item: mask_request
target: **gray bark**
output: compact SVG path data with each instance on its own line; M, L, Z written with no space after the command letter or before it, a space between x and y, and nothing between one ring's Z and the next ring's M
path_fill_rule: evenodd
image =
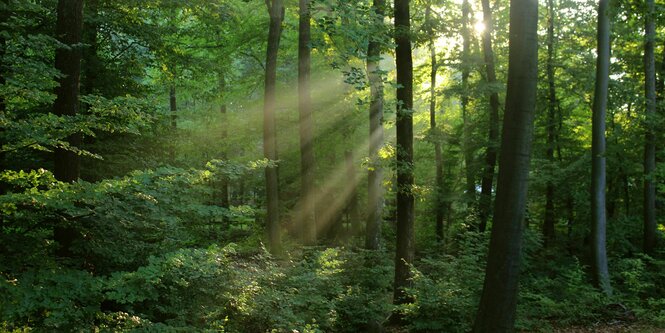
M538 38L537 34L538 12L538 2L534 0L511 0L510 7L509 61L505 119L503 125L496 200L484 285L479 308L474 326L473 332L514 332L523 226L527 193L527 187L536 99L538 71Z

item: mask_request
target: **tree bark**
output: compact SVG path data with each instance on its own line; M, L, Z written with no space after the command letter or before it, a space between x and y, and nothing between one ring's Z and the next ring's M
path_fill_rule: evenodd
M315 212L314 196L315 166L313 124L310 90L310 73L311 61L310 38L311 31L310 22L311 19L309 5L311 0L299 0L299 7L300 12L299 25L299 40L298 51L299 65L298 70L299 86L299 114L300 136L301 171L301 180L300 217L302 225L303 241L306 244L313 245L316 241L317 235L317 224Z
M468 110L469 99L468 84L470 73L470 47L471 39L469 25L470 5L468 0L464 0L462 6L462 36L463 40L462 61L462 81L461 102L463 121L463 147L465 164L466 178L466 196L469 207L474 206L476 187L473 169L473 156L471 148L471 131L470 118Z
M648 254L652 254L656 246L656 233L657 229L656 216L656 184L655 180L656 160L656 147L655 143L656 139L654 125L656 114L656 85L655 62L654 48L655 36L655 24L654 20L655 12L653 0L646 0L645 27L645 53L644 57L645 73L646 125L644 163L644 252Z
M413 67L410 30L410 11L409 0L396 0L394 9L395 25L397 88L396 94L397 100L397 118L396 122L397 144L396 150L397 168L397 235L395 265L394 296L394 304L404 304L410 301L405 289L411 285L410 265L414 262L414 206L415 202L412 187L414 182L413 167L413 121L412 117L413 105Z
M591 204L592 212L592 274L595 285L607 294L611 294L611 290L608 270L606 248L606 156L606 140L605 136L609 73L610 49L610 27L608 6L608 0L600 0L598 9L597 48L596 82L593 106L592 135L592 200Z
M79 90L81 67L81 50L79 44L81 43L83 26L83 0L59 0L57 5L56 38L67 47L57 48L55 56L55 68L63 75L57 80L60 85L56 89L56 98L53 108L54 115L63 116L76 116L79 110ZM56 147L54 154L54 176L59 180L65 182L74 182L78 180L80 175L80 160L77 153ZM54 228L54 239L59 245L56 255L63 257L71 257L71 246L76 237L76 231L70 227L65 226ZM70 145L78 148L81 144L81 134L73 134L67 139Z
M219 81L221 98L220 111L222 120L221 129L221 138L223 147L222 150L221 157L224 161L228 159L228 154L225 141L228 139L228 124L227 105L225 100L226 88L226 78L223 71L220 70ZM229 181L227 175L221 175L219 186L220 196L219 205L224 208L230 208Z
M81 85L81 93L84 95L96 93L95 92L97 80L97 76L101 68L101 63L97 54L99 46L98 44L97 33L99 28L98 21L98 10L99 4L98 0L87 0L85 7L85 13L83 27L83 41L86 45L82 53L83 67L83 74Z
M474 332L514 332L523 226L527 193L527 187L533 129L538 73L538 38L537 34L538 4L537 0L511 0L510 7L509 62L505 119L503 126L496 201L494 208L494 218L483 290L479 308L474 326Z
M488 144L485 159L485 167L481 184L480 209L480 220L479 231L485 232L487 220L491 211L493 185L497 158L497 147L499 139L499 97L497 92L493 91L490 95L489 101L490 105L489 131ZM482 36L482 43L487 75L487 82L491 85L497 84L495 69L495 63L491 37L492 33L493 25L492 15L489 0L482 0L483 14L483 19L485 26L485 30Z
M270 16L270 21L266 56L265 79L264 110L263 141L264 157L271 161L278 161L276 133L276 121L275 117L276 99L276 85L277 59L282 27L281 26L283 18L283 7L282 0L267 0L268 9ZM278 256L282 252L281 243L281 234L279 218L279 195L278 166L273 167L269 167L265 169L266 192L266 203L267 207L266 224L268 232L269 246L271 253Z
M547 4L548 12L547 57L548 100L547 127L547 142L546 157L551 168L553 168L555 161L554 154L556 131L556 102L555 69L554 64L555 60L554 39L554 7L553 0L548 0ZM543 228L543 236L545 249L550 247L554 241L555 237L555 210L554 202L555 186L550 174L546 186L546 197L545 218Z
M383 169L378 154L384 142L383 119L383 82L380 65L381 55L381 41L375 36L371 36L368 47L367 69L370 88L370 104L369 121L370 125L369 134L369 155L371 163L368 172L368 211L366 224L365 245L367 249L377 250L380 244L381 226L383 221L382 212L383 208L384 194L382 182L383 178ZM373 0L374 25L382 25L385 14L385 0Z

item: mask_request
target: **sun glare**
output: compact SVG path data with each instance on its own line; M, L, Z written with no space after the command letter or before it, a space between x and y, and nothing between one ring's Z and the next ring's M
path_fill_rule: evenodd
M479 21L474 25L474 30L479 34L484 32L486 28L486 27L484 23L485 22Z

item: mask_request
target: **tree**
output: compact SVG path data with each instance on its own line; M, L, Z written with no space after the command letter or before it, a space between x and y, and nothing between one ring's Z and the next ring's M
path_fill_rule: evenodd
M271 161L278 161L276 134L276 121L275 117L276 91L277 58L281 34L281 26L284 15L283 10L282 0L267 0L266 3L268 7L270 18L267 49L266 53L265 76L264 110L263 125L263 143L264 157ZM268 230L268 234L270 250L273 254L277 254L281 253L281 241L279 215L279 193L278 166L270 166L265 168L266 194L266 203L267 207L266 224Z
M656 79L654 47L655 41L655 24L654 20L655 12L653 0L646 0L645 28L644 64L645 78L646 120L644 164L644 252L649 254L653 253L656 243L656 231L657 227L656 218L656 183L655 179L656 161L656 141L654 125L656 113Z
M56 90L56 99L53 106L53 111L55 115L75 117L79 110L79 91L81 67L81 50L79 45L82 39L83 21L83 0L59 0L57 6L56 38L64 45L56 50L55 59L55 67L62 75L58 80L59 85ZM56 148L54 152L54 176L59 180L65 182L74 182L78 180L80 175L80 161L75 149L81 145L82 138L80 132L69 136L67 141L71 148ZM69 226L59 226L54 229L54 239L59 245L57 255L63 257L71 256L71 246L76 237L76 231Z
M397 238L395 264L394 297L394 304L404 304L410 301L405 289L410 285L410 266L413 262L414 256L414 206L415 202L412 187L414 183L413 165L413 67L410 30L410 9L409 0L396 0L394 8L395 26L397 89L396 93L397 103L397 118L396 122L397 142L396 152L397 194Z
M474 326L474 332L513 332L514 327L522 242L522 232L525 209L537 86L538 44L537 28L538 14L538 2L531 0L510 0L510 45L505 120L503 124L496 202L494 209L494 217L483 289L479 308Z
M466 197L470 208L474 204L476 191L475 178L473 170L473 153L471 145L471 121L469 113L469 80L471 64L470 63L470 52L471 38L469 25L470 19L470 4L468 0L464 0L462 4L462 26L461 30L463 42L463 47L461 59L462 69L461 103L463 123L463 143L464 159L466 175Z
M547 139L546 156L550 165L554 165L555 133L557 128L556 115L556 99L555 70L554 63L555 59L554 42L555 38L554 33L554 7L553 0L548 0L547 5L548 12L547 55L547 64L548 98L548 109L546 126L547 130ZM543 232L544 246L549 247L554 240L555 235L554 196L555 193L554 182L549 176L546 186L546 196L545 219L543 227Z
M499 98L498 93L494 87L497 83L496 76L494 55L492 43L493 20L489 0L481 0L483 11L483 20L485 27L482 36L482 44L487 77L487 82L492 88L489 99L490 110L489 119L489 128L488 143L485 158L485 166L481 185L480 208L480 222L479 231L484 232L486 228L486 223L491 211L492 193L497 156L497 148L499 137Z
M82 39L83 19L83 0L59 0L57 6L56 34L58 41L65 45L56 50L55 61L55 67L62 75L58 80L59 85L56 91L56 99L53 106L54 114L61 116L76 116L79 110L79 91L81 67L81 49L79 45ZM54 175L59 181L70 182L78 180L80 173L80 162L78 154L72 149L56 148L54 155ZM81 134L73 134L67 140L74 149L81 145Z
M310 91L310 73L311 61L310 38L311 31L310 24L311 19L310 12L310 0L299 0L300 19L299 17L298 71L299 109L301 174L301 222L303 226L303 239L306 244L311 244L315 243L317 230L316 223L314 197L315 166L314 147L313 124Z
M600 0L598 7L597 51L596 80L593 107L592 134L592 200L591 204L592 214L592 273L595 285L607 294L611 294L611 290L607 263L606 244L606 161L606 146L605 129L609 76L610 46L610 27L608 5L608 0Z
M436 88L437 82L437 73L438 67L436 50L435 45L435 40L434 23L431 18L432 7L431 0L426 9L426 23L428 38L428 45L430 53L431 70L430 71L430 107L429 111L430 121L430 133L434 145L435 155L436 184L435 195L435 209L436 213L435 222L436 237L438 242L444 244L444 203L442 199L444 187L443 170L443 161L441 143L441 135L437 126L436 118L437 100L437 92Z
M371 34L369 40L366 63L370 88L369 137L369 153L371 164L368 173L368 211L366 225L366 233L365 248L377 250L379 246L381 231L383 204L383 171L378 154L383 144L384 137L383 124L383 80L380 67L381 53L381 40L378 34ZM374 0L372 7L372 21L375 26L382 26L385 14L385 0Z

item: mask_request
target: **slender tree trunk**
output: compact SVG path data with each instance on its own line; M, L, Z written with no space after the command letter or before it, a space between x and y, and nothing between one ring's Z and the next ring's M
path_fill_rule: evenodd
M358 204L357 179L357 172L353 157L353 153L348 150L345 154L347 176L346 183L353 187L350 193L346 208L350 221L351 230L350 234L354 236L359 234L361 229L360 213Z
M597 31L598 35L596 81L593 108L592 135L592 200L591 204L592 212L592 273L595 285L607 294L611 294L611 290L608 270L606 248L606 140L605 135L609 72L610 46L610 28L608 6L608 0L600 0L598 10L598 26Z
M176 76L174 72L173 77L173 81L169 87L169 95L170 117L170 124L172 131L172 135L175 135L177 128L177 90L176 92L175 78ZM169 155L171 163L175 163L176 155L176 149L177 141L175 137L171 141L169 149Z
M476 188L473 167L473 156L471 148L471 122L468 110L469 98L469 87L468 83L470 74L470 47L471 39L469 25L470 5L468 0L464 0L462 6L462 36L463 40L462 63L462 83L461 102L463 121L463 147L465 163L466 177L466 197L470 208L474 204Z
M553 0L548 0L547 5L548 11L547 60L548 98L547 131L547 143L546 156L551 168L555 164L554 154L556 131L556 104L555 69L554 65L555 59L554 40L554 16L555 14ZM555 186L551 176L546 183L546 196L545 219L543 227L543 232L544 246L547 248L551 246L555 238L555 210L554 202Z
M435 196L435 204L436 218L435 223L436 239L439 244L443 245L444 241L444 209L442 197L443 193L443 162L441 144L441 135L437 127L436 118L436 106L437 94L436 90L438 65L434 39L435 36L431 21L431 3L426 9L426 22L428 22L429 46L431 63L430 82L430 131L434 145L435 155L436 183Z
M381 42L377 36L371 36L368 48L367 68L371 94L369 122L370 123L369 136L369 153L371 164L368 173L368 211L366 225L366 231L365 248L374 250L378 249L380 241L384 195L382 183L383 177L383 169L378 154L383 144L384 139L383 126L383 81L380 68L381 52ZM385 0L373 0L374 24L379 25L383 24L383 19L385 15Z
M474 332L514 332L523 226L527 193L527 186L533 130L538 73L538 38L537 33L538 11L538 2L534 0L510 0L510 47L505 119L503 125L496 202L494 208L494 221L492 230L484 285L479 308L474 327Z
M397 236L395 265L394 304L404 304L410 301L405 289L411 285L410 265L414 262L414 198L412 187L414 182L413 167L413 120L412 116L413 104L413 68L410 29L410 11L409 0L396 0L394 9L395 27L397 86L397 119L396 123L397 143L396 151L397 165Z
M263 139L264 157L269 160L274 161L278 160L277 148L275 111L276 105L276 84L277 58L281 34L283 15L283 7L282 0L267 0L268 9L270 16L270 23L266 56L265 79L264 112ZM265 169L267 213L266 218L266 224L268 232L269 244L271 253L278 255L282 253L279 214L279 195L278 166L273 167L269 167Z
M81 43L83 23L83 0L59 0L57 6L56 37L60 42L70 47L67 48L57 48L55 56L55 67L62 75L58 80L59 85L56 89L56 99L53 106L54 114L61 116L75 116L79 110L79 89L81 66L81 49L77 44ZM65 182L74 182L80 178L80 163L79 156L74 152L58 148L54 152L54 176L59 180ZM54 240L60 244L56 255L63 257L71 257L71 246L76 237L75 230L66 226L54 228ZM69 144L75 147L81 146L81 134L73 134L68 139Z
M228 124L227 105L225 100L226 88L226 79L223 71L220 71L219 77L220 93L222 98L220 106L220 111L222 120L221 129L221 138L223 147L221 157L224 160L228 160L227 145L225 141L228 139ZM221 207L228 209L230 207L229 184L229 180L226 175L222 175L219 183L220 199L219 203Z
M645 68L645 88L646 110L646 128L644 162L644 252L648 254L653 254L656 244L656 232L657 228L656 217L656 183L655 179L656 161L656 157L655 132L654 125L656 113L656 85L655 62L654 48L655 36L655 24L654 19L655 13L653 0L646 0L645 27L645 54L644 58Z
M480 211L480 224L479 228L481 232L485 232L487 220L491 211L492 197L492 193L495 171L497 156L497 147L499 139L499 99L498 92L494 91L490 95L489 101L490 105L489 130L488 144L485 159L485 167L481 184ZM485 30L482 36L482 43L487 75L487 81L491 86L497 83L496 79L494 55L491 38L493 26L492 15L489 0L482 0L483 14L483 19L485 26Z
M175 83L172 83L169 88L169 101L171 116L170 118L171 122L171 127L174 131L177 127L177 102L176 87Z
M298 49L299 65L298 69L299 85L299 110L300 132L301 176L301 209L300 216L303 229L303 242L310 245L316 243L317 224L316 220L314 198L315 166L313 124L310 91L310 72L311 62L310 39L310 0L299 0L300 11L299 26L299 44Z

